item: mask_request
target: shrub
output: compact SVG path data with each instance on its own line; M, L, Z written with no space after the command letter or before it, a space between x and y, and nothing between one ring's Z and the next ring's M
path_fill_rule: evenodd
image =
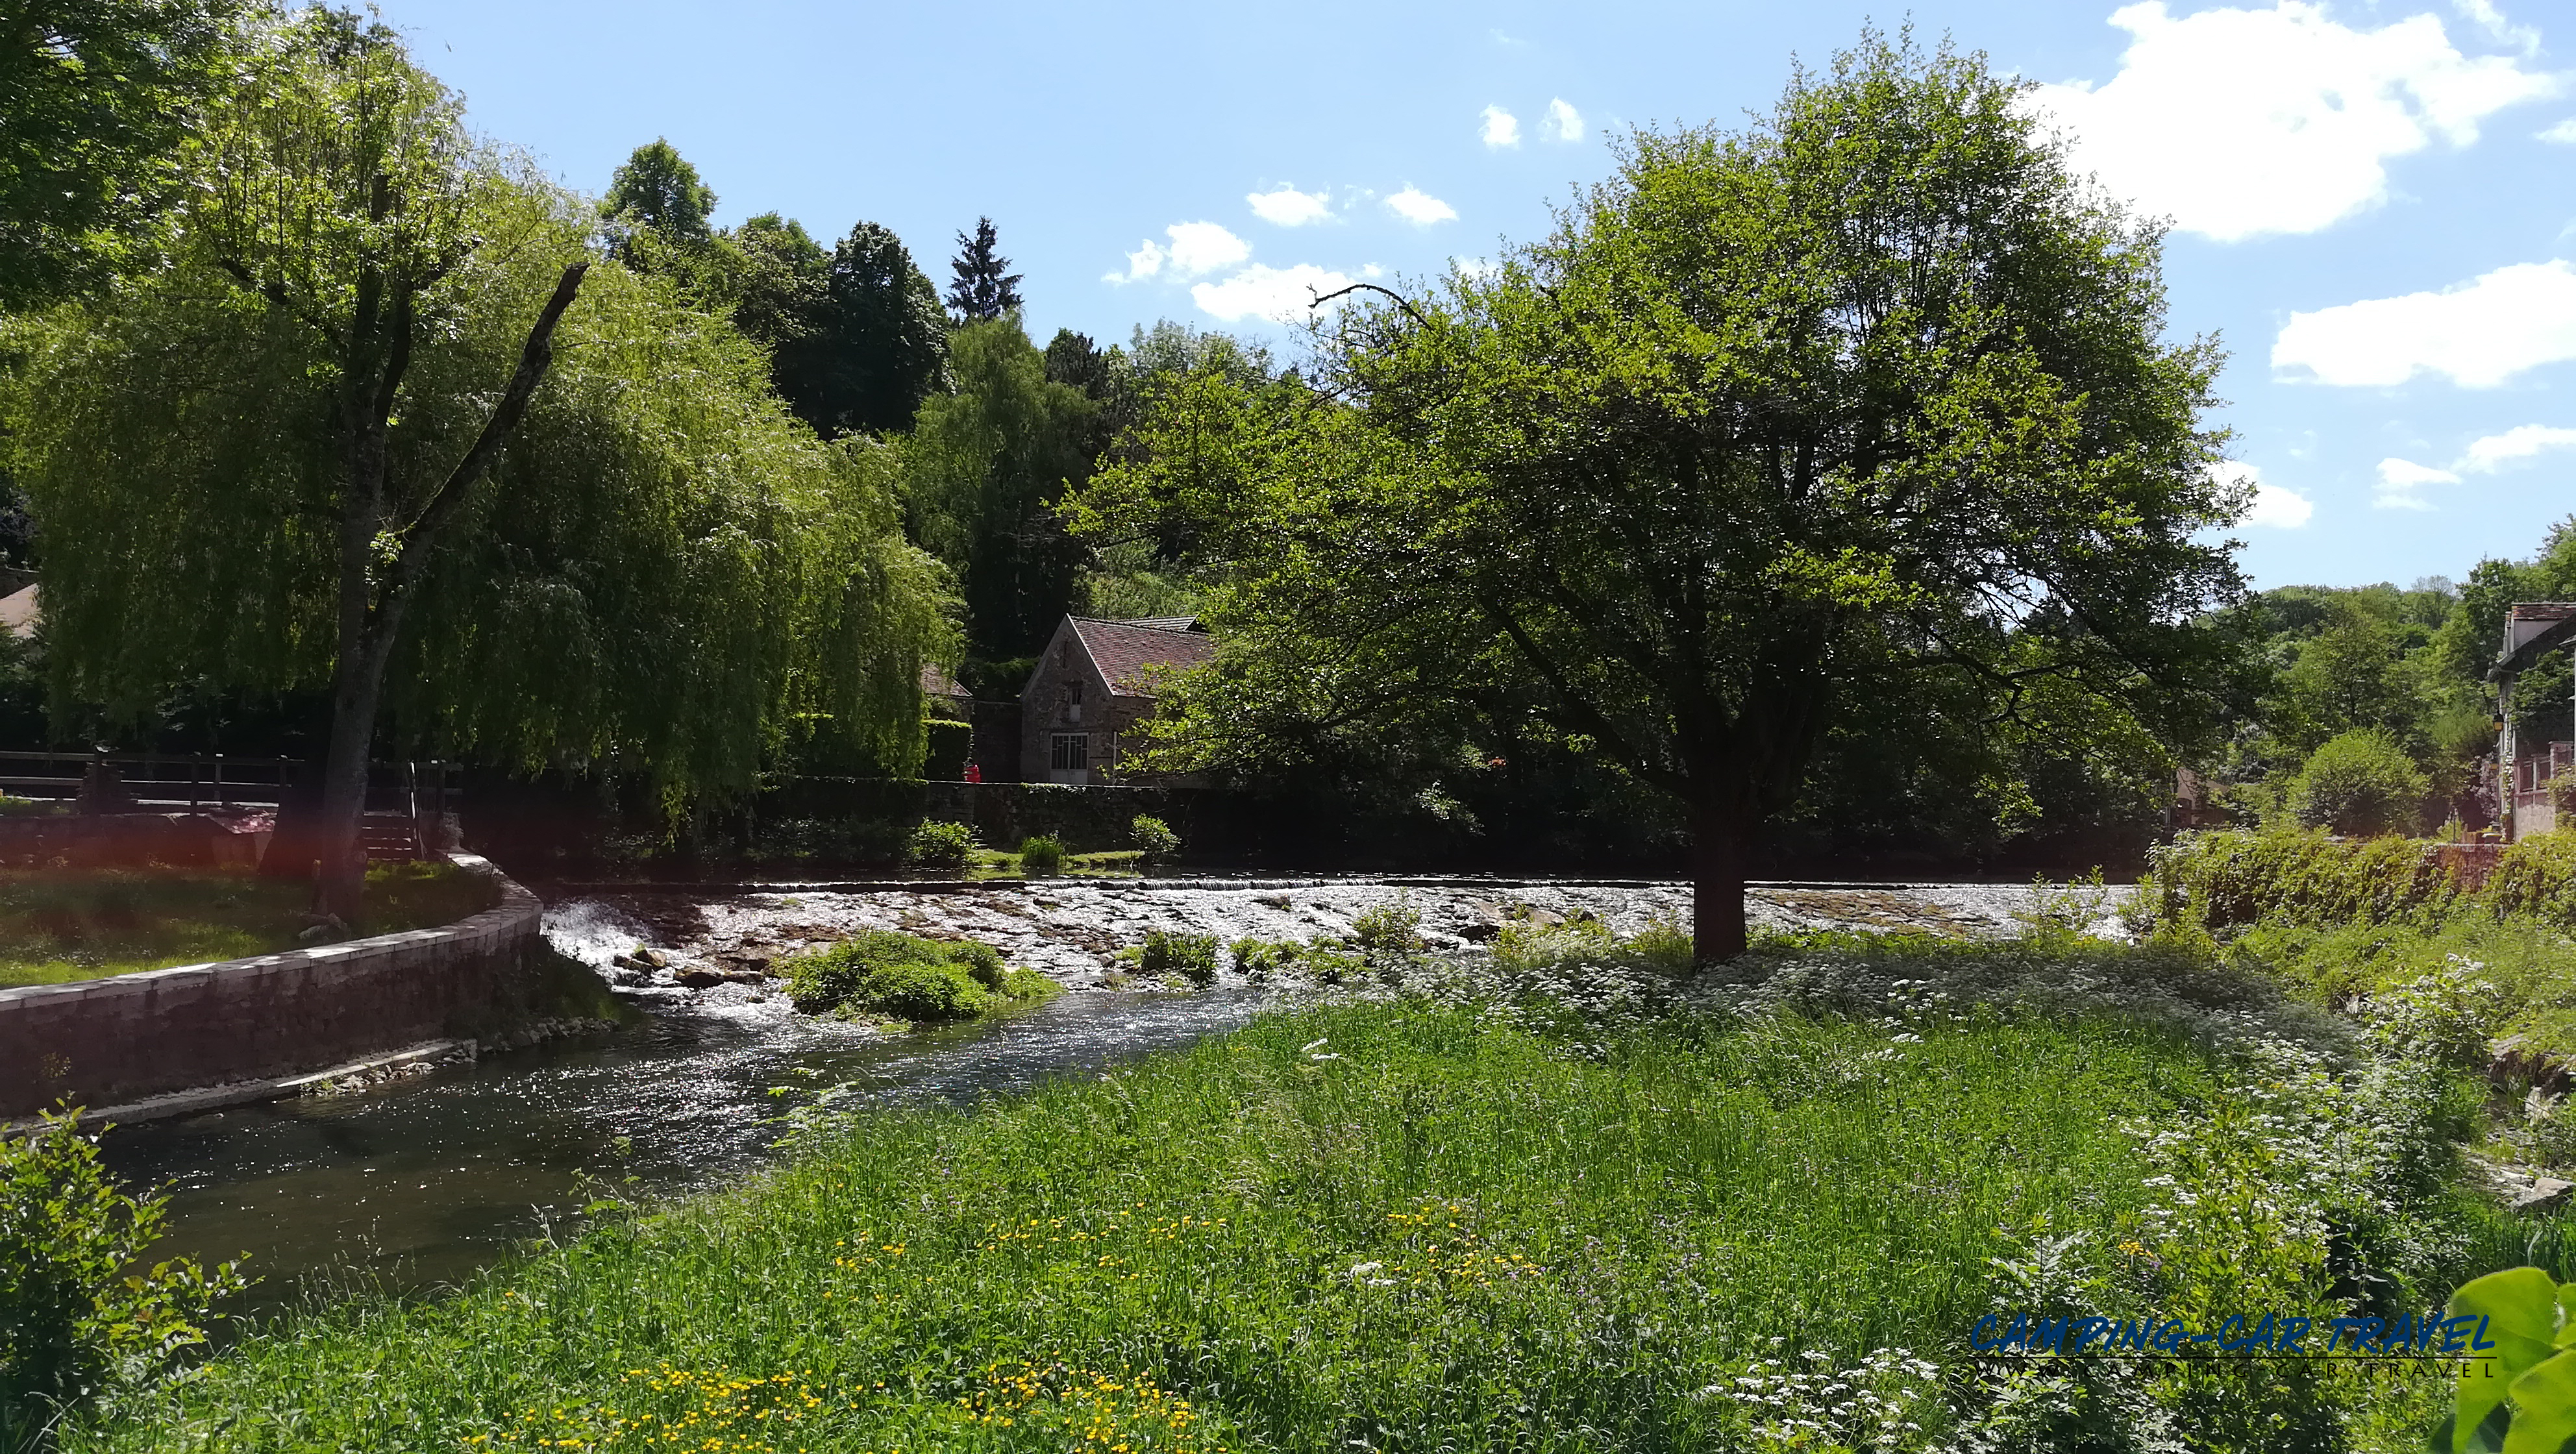
M2189 834L2154 850L2134 904L2150 928L2218 931L2263 921L2315 924L2377 924L2447 911L2460 895L2457 884L2446 869L2417 843L2399 839L2336 842L2320 831L2280 830L2264 832L2221 831Z
M1351 944L1368 963L1381 966L1400 963L1420 952L1424 946L1418 934L1421 916L1407 897L1400 895L1363 912L1354 919L1349 936Z
M1066 853L1064 845L1052 836L1040 835L1026 838L1018 852L1023 873L1039 876L1051 876L1061 873Z
M1249 978L1259 980L1293 967L1303 953L1303 946L1293 941L1266 941L1253 936L1235 940L1228 948L1237 971Z
M2365 837L2411 833L2416 827L2421 803L2429 790L2429 780L2393 738L2380 731L2364 729L2345 733L2318 747L2290 785L2289 807L2301 826L2329 828L2346 836Z
M914 829L908 844L907 855L911 862L924 867L953 869L962 867L968 860L974 845L974 833L966 824L950 821L925 821Z
M1131 838L1146 863L1159 863L1167 861L1177 855L1181 846L1179 836L1161 818L1139 814L1131 822Z
M1141 969L1148 975L1177 975L1201 986L1213 983L1218 971L1218 941L1214 936L1172 933L1160 930L1148 931L1139 960Z
M81 1134L72 1115L48 1116L35 1134L22 1138L0 1136L0 1451L33 1450L62 1412L96 1397L118 1376L154 1372L180 1350L205 1342L202 1327L217 1299L246 1286L229 1263L207 1273L186 1259L139 1269L140 1257L161 1235L165 1199L153 1193L133 1197L121 1191L99 1163L95 1138Z
M1017 990L1017 975L1004 969L998 952L984 944L935 941L893 931L865 931L824 952L793 961L789 973L789 997L798 1010L812 1015L844 1010L876 1013L912 1020L971 1019L998 1006L1006 990Z

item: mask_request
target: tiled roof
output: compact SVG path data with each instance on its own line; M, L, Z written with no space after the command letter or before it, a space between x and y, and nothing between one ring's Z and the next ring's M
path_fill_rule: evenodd
M2509 609L2509 620L2545 620L2550 621L2565 620L2576 616L2576 604L2562 603L2513 603Z
M1216 651L1212 638L1195 628L1195 618L1157 618L1147 621L1114 621L1067 617L1078 638L1114 691L1129 695L1151 695L1146 669L1152 667L1183 669L1205 663ZM1187 626L1163 624L1167 622L1188 622Z
M972 693L935 664L924 664L920 674L920 688L926 697L971 699Z

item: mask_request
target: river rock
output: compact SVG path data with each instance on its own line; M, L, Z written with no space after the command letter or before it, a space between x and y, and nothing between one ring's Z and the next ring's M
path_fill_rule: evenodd
M680 985L693 989L705 989L732 980L732 976L710 969L695 966L678 971L674 977Z

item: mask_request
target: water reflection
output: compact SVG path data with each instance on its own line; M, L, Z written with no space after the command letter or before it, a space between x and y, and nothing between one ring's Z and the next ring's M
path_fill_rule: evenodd
M292 1300L303 1277L335 1267L405 1290L457 1281L613 1188L672 1193L714 1185L766 1160L776 1138L774 1085L861 1083L887 1102L931 1098L966 1102L1239 1026L1265 1002L1250 990L1214 990L1191 995L1075 994L997 1022L889 1038L802 1020L775 1003L716 1013L663 1009L608 1038L505 1055L359 1096L245 1107L118 1130L105 1139L107 1161L130 1181L172 1184L171 1236L155 1253L215 1261L247 1253L263 1282L246 1301L270 1309Z

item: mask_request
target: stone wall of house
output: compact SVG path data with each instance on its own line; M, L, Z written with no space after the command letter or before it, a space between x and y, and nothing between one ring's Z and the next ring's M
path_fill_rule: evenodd
M68 984L0 990L0 1119L26 1115L64 1101L98 1108L185 1089L295 1074L434 1039L477 1037L503 1028L525 1015L537 975L539 900L480 857L457 854L458 864L492 878L498 896L494 908L443 928L386 935L257 957Z

